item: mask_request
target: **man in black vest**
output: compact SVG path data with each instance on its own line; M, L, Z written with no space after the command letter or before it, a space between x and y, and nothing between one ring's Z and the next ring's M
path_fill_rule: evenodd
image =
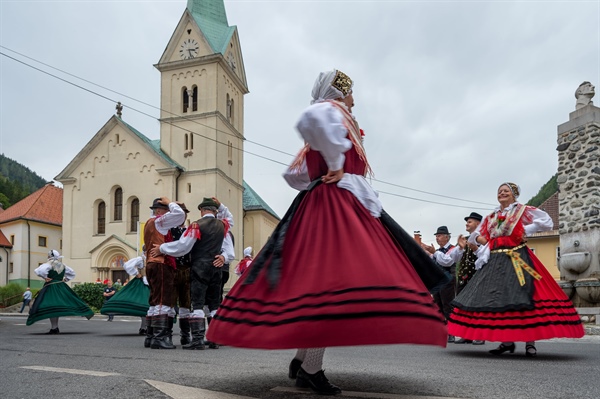
M455 290L456 280L455 276L456 268L456 264L451 255L455 247L449 243L451 236L449 232L447 226L439 226L435 234L436 241L439 246L437 250L432 246L422 243L422 248L428 252L433 260L453 277L450 281L437 292L433 296L435 302L447 321L452 310L451 303L455 296ZM454 336L448 335L448 342L454 342Z
M205 304L212 311L217 309L220 303L220 295L221 277L220 268L225 262L225 258L222 254L223 241L230 224L225 220L220 220L216 218L218 206L217 202L212 198L205 198L198 207L201 213L201 219L191 224L178 241L167 243L154 248L162 253L177 257L189 252L191 256L191 300L193 311L190 316L189 321L192 337L192 342L181 347L185 349L205 349L204 338L206 329L204 308Z

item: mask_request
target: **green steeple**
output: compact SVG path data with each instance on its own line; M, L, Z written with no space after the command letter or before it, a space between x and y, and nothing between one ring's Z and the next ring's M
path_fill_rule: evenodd
M223 0L188 0L187 8L190 13L208 41L211 47L216 53L220 53L224 55L228 44L235 30L235 26L230 27L228 24L225 8Z

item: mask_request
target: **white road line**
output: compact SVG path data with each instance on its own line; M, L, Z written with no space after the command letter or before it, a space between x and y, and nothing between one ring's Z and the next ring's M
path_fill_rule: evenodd
M19 368L42 371L56 372L72 374L87 375L97 376L101 377L112 376L117 376L121 374L116 373L111 373L96 371L82 370L72 369L60 368L41 366L22 366Z
M250 397L237 395L191 387L151 380L144 380L145 382L174 399L257 399Z
M376 393L349 391L342 389L342 394L335 397L347 397L366 398L389 399L462 399L460 398L449 397L431 396L424 396L404 395L398 394ZM278 387L271 389L271 391L278 392L303 393L313 393L309 389L305 389L293 387Z

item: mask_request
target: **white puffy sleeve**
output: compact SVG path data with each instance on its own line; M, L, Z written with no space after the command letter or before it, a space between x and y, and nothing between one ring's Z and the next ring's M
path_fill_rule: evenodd
M227 207L222 203L221 203L218 209L217 214L217 218L221 220L227 220L229 224L230 228L234 226L234 221L233 216Z
M49 270L52 268L51 263L47 262L42 264L39 267L34 270L34 273L38 276L44 279L48 277Z
M123 267L126 272L131 276L132 275L137 275L139 269L142 269L144 266L144 261L142 256L140 256L131 259L124 263Z
M65 265L65 269L64 280L67 281L74 279L76 274L74 270L68 266Z
M174 202L169 203L169 212L156 218L155 223L156 228L159 233L164 235L168 234L170 228L176 227L182 225L185 221L186 215L182 208Z
M313 149L320 152L327 164L329 169L335 171L343 168L345 157L344 153L352 147L352 143L347 137L348 132L344 126L342 116L340 112L327 102L323 102L314 104L307 108L301 116L296 126L301 136L310 146Z
M523 218L524 222L524 226L526 235L530 235L538 232L549 231L553 229L553 222L550 216L545 211L531 206L527 206L525 212L527 217ZM526 220L531 220L531 223L527 224Z

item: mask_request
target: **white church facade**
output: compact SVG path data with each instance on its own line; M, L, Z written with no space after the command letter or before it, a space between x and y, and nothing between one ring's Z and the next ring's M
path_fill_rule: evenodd
M160 139L153 140L125 122L118 107L117 115L111 117L55 179L63 184L63 260L78 272L75 283L123 277L121 263L139 254L140 222L145 222L150 214L149 208L154 198L165 196L185 203L189 211L188 222L200 217L197 207L204 197L215 197L228 206L234 217L235 224L232 230L236 243L236 259L240 260L244 246L251 246L257 251L265 242L279 221L278 216L243 180L244 116L244 97L248 90L237 27L228 25L223 0L190 0L156 67L161 72Z

